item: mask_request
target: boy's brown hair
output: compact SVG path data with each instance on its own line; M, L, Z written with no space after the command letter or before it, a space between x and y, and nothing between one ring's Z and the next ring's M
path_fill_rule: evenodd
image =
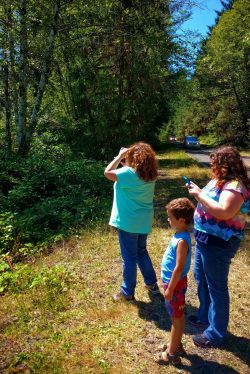
M190 224L192 222L194 214L195 207L193 203L187 198L178 198L171 201L166 206L167 211L169 211L173 214L176 219L183 218L185 219L186 224Z

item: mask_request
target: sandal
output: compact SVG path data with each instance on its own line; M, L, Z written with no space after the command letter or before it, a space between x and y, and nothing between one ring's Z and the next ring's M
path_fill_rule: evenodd
M163 352L162 352L157 361L158 364L161 365L168 365L170 364L175 365L179 365L181 364L181 360L179 356L177 354L171 355L166 351L165 351Z
M180 356L185 356L187 354L185 349L184 348L182 343L180 343L180 344L177 351L176 351L175 355ZM161 349L163 352L167 350L168 350L169 346L169 342L168 344L163 345L162 349Z

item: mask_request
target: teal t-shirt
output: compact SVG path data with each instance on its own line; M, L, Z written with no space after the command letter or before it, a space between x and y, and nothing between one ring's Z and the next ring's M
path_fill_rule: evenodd
M155 182L151 181L146 182L137 175L133 168L126 166L116 170L117 182L114 183L114 192L113 205L109 224L115 227L130 233L148 234L151 231L153 218L153 201Z

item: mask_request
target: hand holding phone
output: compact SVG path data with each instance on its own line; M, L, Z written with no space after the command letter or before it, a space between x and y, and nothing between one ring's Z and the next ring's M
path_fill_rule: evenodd
M189 187L190 184L190 179L188 177L184 176L183 175L183 180L184 178L186 185L187 183Z

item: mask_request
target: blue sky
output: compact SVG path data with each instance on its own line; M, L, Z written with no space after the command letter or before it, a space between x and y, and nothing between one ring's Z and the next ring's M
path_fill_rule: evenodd
M205 36L208 30L208 26L209 26L213 25L216 17L216 13L215 10L221 10L222 6L220 0L199 0L196 2L200 5L192 8L192 13L193 13L190 19L184 23L181 27L182 30L186 30L189 29L193 31L197 31L204 36Z

